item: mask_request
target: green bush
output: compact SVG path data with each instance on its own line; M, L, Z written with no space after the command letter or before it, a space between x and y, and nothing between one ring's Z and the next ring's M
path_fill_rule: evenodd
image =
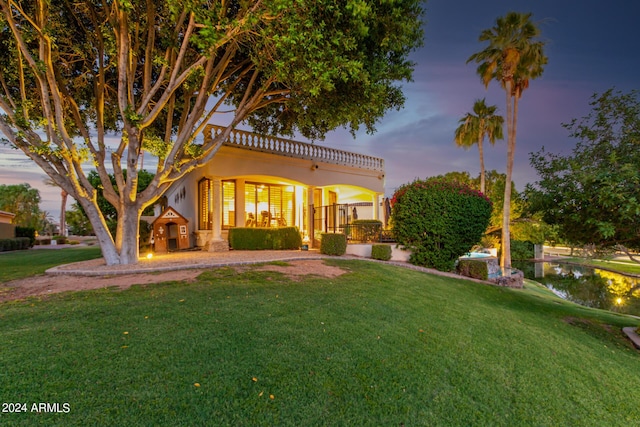
M492 207L490 200L483 194L463 184L435 179L417 180L412 183L401 186L394 195L392 201L392 216L393 232L398 244L412 252L410 259L411 263L444 271L452 271L456 260L480 241L489 223Z
M534 243L527 241L511 240L511 256L512 260L527 260L535 258Z
M62 244L66 244L67 240L65 236L55 236L54 235L53 240L55 240L57 244L62 245Z
M26 237L30 239L30 247L34 245L35 244L36 236L36 229L32 227L24 227L16 226L15 231L15 235L17 238L20 237Z
M346 235L341 233L322 233L321 238L320 253L330 255L335 255L340 256L346 253L347 242Z
M387 261L391 259L392 253L392 249L390 245L382 244L373 244L372 247L371 258L379 260Z
M264 228L246 227L238 227L229 229L229 243L231 248L238 250L275 250L298 249L302 243L301 236L299 230L295 227Z
M26 237L17 237L19 238L5 239L0 239L0 252L6 251L25 250L31 247L31 243L30 238Z
M484 280L488 280L488 264L484 261L468 259L469 260L460 260L458 264L457 269L458 273L464 276Z

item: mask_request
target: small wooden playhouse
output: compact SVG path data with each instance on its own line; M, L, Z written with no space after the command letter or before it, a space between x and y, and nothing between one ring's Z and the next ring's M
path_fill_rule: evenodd
M188 231L188 220L171 207L167 207L152 223L153 231L152 235L154 250L157 253L165 253L169 251L187 249L191 246Z

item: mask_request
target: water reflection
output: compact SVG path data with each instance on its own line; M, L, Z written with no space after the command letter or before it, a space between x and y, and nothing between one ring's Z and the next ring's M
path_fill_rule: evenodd
M526 278L532 279L542 284L564 299L572 301L585 306L640 316L640 279L589 267L576 266L559 263L514 262L514 266L524 272Z

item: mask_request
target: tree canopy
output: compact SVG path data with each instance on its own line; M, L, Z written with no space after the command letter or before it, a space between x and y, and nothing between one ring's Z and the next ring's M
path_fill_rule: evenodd
M477 144L480 158L480 191L485 193L485 172L483 146L483 142L486 137L493 146L497 139L503 139L503 126L504 120L502 116L495 114L497 110L497 106L487 106L484 99L474 101L473 113L467 113L464 117L459 120L459 126L455 132L455 143L459 146L467 148Z
M625 93L609 90L601 94L594 94L590 103L592 110L588 115L564 125L577 142L571 154L566 155L550 153L544 149L530 155L531 163L539 175L539 180L533 185L528 186L526 192L532 206L543 213L545 222L558 225L562 236L572 243L584 245L592 244L602 248L612 248L640 250L640 154L640 100L636 91Z
M24 227L30 227L39 230L41 227L44 214L40 209L39 205L41 200L38 189L33 188L27 183L13 185L0 185L0 210L15 214L13 222L17 225Z
M0 47L4 53L0 59L0 130L10 144L20 149L82 206L93 226L108 264L137 262L137 226L140 213L165 192L172 183L211 160L236 124L247 122L258 132L289 135L295 132L317 140L336 127L374 131L376 122L390 109L400 108L405 100L399 82L411 80L414 65L407 56L422 43L421 0L382 2L362 0L331 1L257 0L210 1L200 0L120 0L94 1L0 0ZM98 207L96 189L87 176L89 169L98 172L105 199L118 211L118 231L112 236ZM154 177L143 192L136 192L143 149L158 158ZM199 134L212 119L228 123L227 130L212 138L199 139Z

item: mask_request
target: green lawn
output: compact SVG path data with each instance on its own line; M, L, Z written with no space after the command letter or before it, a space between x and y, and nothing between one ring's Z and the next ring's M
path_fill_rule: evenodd
M178 426L207 425L260 426L360 426L413 425L446 426L492 425L505 426L632 426L640 421L640 354L621 336L620 327L640 324L639 320L565 303L531 283L523 290L504 289L365 261L330 260L351 272L335 279L309 278L296 283L277 273L252 270L239 274L229 267L204 272L195 283L169 283L134 287L123 292L111 289L56 295L45 299L0 304L0 394L2 402L26 402L28 410L36 402L69 404L69 413L0 413L0 425L77 425Z
M596 260L598 259L589 260L582 258L568 258L566 262L570 262L603 269L612 270L621 273L640 275L640 264L630 260L619 259L613 260Z
M12 280L19 279L43 273L48 269L58 265L98 258L102 256L99 246L80 246L61 249L33 249L25 251L0 252L0 284L7 281Z

